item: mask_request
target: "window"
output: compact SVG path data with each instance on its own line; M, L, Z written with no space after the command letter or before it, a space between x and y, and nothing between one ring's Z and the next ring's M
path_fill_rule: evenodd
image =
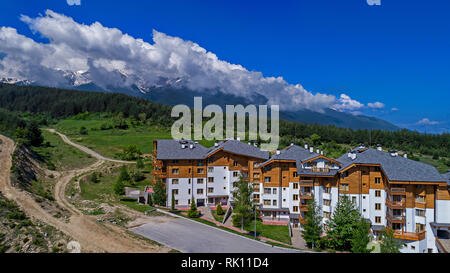
M411 250L415 250L415 246L412 246L411 244Z
M381 191L380 190L376 190L375 193L375 197L381 197Z
M425 203L425 196L421 195L416 195L416 202Z
M323 218L326 219L330 219L330 212L323 212Z
M271 182L271 177L264 177L264 182L269 183Z
M272 194L276 194L277 193L277 189L275 187L272 192Z
M355 204L356 204L357 199L356 198L354 195L352 198L352 203Z
M293 183L293 189L298 189L298 183Z
M178 205L178 201L179 200L175 199L175 205Z
M422 232L426 229L425 228L424 224L422 224L416 223L416 232Z
M188 182L188 184L191 184L191 179L189 177Z
M203 194L203 189L197 189L197 194Z
M416 209L415 211L415 215L418 216L424 217L425 215L425 210L420 209Z
M178 189L173 189L172 191L173 195L178 195Z
M208 183L213 183L214 181L214 177L208 177Z
M238 182L233 182L233 187L238 187Z
M344 191L348 191L349 189L349 184L341 184L341 190Z
M237 167L238 166L238 162L236 161L233 162L233 167Z
M191 192L191 189L188 189L188 193L190 196Z
M214 158L212 155L208 160L209 163L213 163L214 162Z
M188 172L190 175L191 171L191 168L188 168Z
M381 210L381 203L375 203L375 210Z
M175 163L178 163L178 160L174 160L171 162Z
M202 178L198 178L197 180L197 184L203 184L204 183L204 179Z
M380 216L376 216L375 219L375 223L381 223L381 217Z
M271 188L264 188L264 193L267 194L271 194Z
M177 168L173 168L172 170L172 174L179 174L179 169Z
M202 166L205 164L201 161L197 161L197 166Z
M212 187L208 187L208 193L213 193L214 192L214 188Z
M381 184L381 177L376 177L375 180L375 184Z
M197 170L197 174L203 174L204 173L204 169L202 168L198 168Z
M293 212L298 212L298 206L293 206Z
M172 184L174 185L175 184L179 184L179 179L172 179Z
M293 172L293 176L294 178L298 177L298 173L297 172Z
M208 172L213 172L214 168L212 167L208 167Z
M264 200L264 205L271 205L271 200L265 199Z
M299 195L298 194L294 194L293 196L293 200L296 201L299 199Z
M324 193L331 193L331 187L325 187L324 189Z
M326 199L323 200L323 205L326 206L330 206L331 202L330 200Z
M277 200L273 200L273 206L276 206L277 204Z
M236 171L234 172L233 173L233 177L238 177L239 173Z

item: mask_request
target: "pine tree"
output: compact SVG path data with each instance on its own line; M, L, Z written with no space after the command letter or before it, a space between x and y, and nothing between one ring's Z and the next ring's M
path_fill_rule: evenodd
M120 173L118 179L119 180L123 182L126 181L130 181L131 179L129 174L127 170L127 167L124 165L123 165L120 170Z
M165 186L161 179L157 177L154 187L153 202L158 205L163 206L167 205L166 204L166 197Z
M370 224L365 219L361 217L358 222L357 225L356 229L354 230L353 237L351 240L351 252L356 253L369 253L373 251L374 247L371 248L373 249L368 249L367 246L371 240L370 233L369 234L370 228Z
M322 233L322 224L321 226L322 218L320 215L320 207L316 205L315 199L311 201L308 206L308 210L305 216L306 220L306 224L303 225L302 235L307 244L311 248L312 246L316 247L320 246L320 242Z
M175 195L173 190L172 189L171 202L171 210L174 211L175 211Z
M234 213L232 220L234 226L239 226L243 229L250 224L253 218L254 209L252 199L253 187L245 178L241 176L237 182L237 189L233 193L233 198L235 206L233 211Z
M122 180L118 179L117 180L114 185L114 192L118 195L124 195L125 193L124 185Z
M380 249L381 253L400 253L400 249L402 248L402 244L401 241L395 238L393 230L389 229L386 230L382 232L382 240L380 245Z
M141 157L138 157L136 161L136 168L141 169L143 169L145 166L143 161Z
M188 217L191 218L195 218L199 217L199 211L198 213L195 201L193 194L192 197L189 211L188 212Z
M359 213L350 199L346 196L341 196L338 201L338 203L328 225L327 237L329 238L330 247L339 250L349 251L351 248L351 243L353 236L354 231L357 227L358 222L360 218Z
M222 207L220 203L218 203L216 207L216 214L219 215L223 215L225 212Z

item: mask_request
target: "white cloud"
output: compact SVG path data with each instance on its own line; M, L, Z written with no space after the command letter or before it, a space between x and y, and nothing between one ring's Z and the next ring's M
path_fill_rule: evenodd
M385 104L380 102L375 102L373 103L369 103L366 105L370 108L375 109L381 109L385 107Z
M441 122L435 121L433 121L427 118L424 118L417 122L418 125L436 125L440 123Z
M394 107L395 108L391 108L391 111L395 112L393 111L399 111L399 109Z
M307 109L315 111L321 111L326 108L357 113L365 105L344 94L337 100L333 95L309 92L299 84L289 84L281 77L264 77L261 72L249 71L242 66L221 60L213 53L208 51L197 44L153 30L153 44L123 33L119 29L104 27L99 21L89 25L77 23L70 17L47 10L44 16L33 18L22 15L21 20L27 24L34 33L38 33L49 40L49 43L39 43L27 37L17 33L16 29L7 27L0 28L0 52L6 54L0 61L0 77L11 77L33 81L39 84L53 86L70 87L67 77L67 73L73 73L83 78L77 82L91 81L95 84L104 88L126 88L136 84L145 89L168 82L176 82L194 90L209 92L221 91L228 94L250 98L261 97L267 98L267 104L278 104L284 110L292 110Z
M72 6L75 5L79 5L77 6L81 5L81 0L66 0L68 5Z
M348 111L359 114L360 112L354 110L360 109L364 107L364 104L363 104L356 100L351 99L351 97L345 94L341 94L339 100L338 98L337 102L332 108L339 111Z

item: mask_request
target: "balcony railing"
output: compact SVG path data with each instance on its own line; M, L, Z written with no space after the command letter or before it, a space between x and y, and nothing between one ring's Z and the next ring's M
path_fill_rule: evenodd
M301 180L300 183L301 186L313 186L313 181L311 180Z
M167 172L163 170L160 170L157 169L153 170L153 175L161 177L167 177Z
M311 198L313 196L312 192L303 192L301 190L299 194L301 198Z
M319 173L326 173L330 172L330 169L328 168L322 168L314 167L310 170L312 170L312 172Z
M397 187L391 187L393 188L388 188L388 192L393 195L404 195L406 194L406 190L405 188Z
M425 237L426 232L425 231L419 232L406 232L394 230L394 237L398 239L410 240L417 241L423 240Z
M391 201L390 199L386 199L386 205L391 208L406 208L406 202L404 200L400 201Z
M406 222L406 216L396 215L387 215L386 217L388 221L392 223L393 222Z

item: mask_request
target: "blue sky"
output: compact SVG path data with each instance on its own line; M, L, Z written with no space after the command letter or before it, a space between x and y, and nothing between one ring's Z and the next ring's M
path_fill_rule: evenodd
M23 14L34 18L47 9L69 16L79 23L90 24L96 21L107 27L114 27L136 38L151 42L153 28L168 35L192 41L209 51L215 53L219 59L235 64L239 64L251 71L260 71L265 76L281 76L291 84L300 83L307 91L336 95L345 94L363 104L381 102L386 106L382 109L360 108L360 112L382 118L400 126L430 132L450 131L450 18L450 1L439 0L381 0L381 6L368 6L365 0L325 1L320 0L300 1L218 1L133 1L99 1L81 0L81 5L67 5L66 0L50 1L33 1L17 0L2 3L0 25L15 28L20 33L41 42L48 42L38 34L33 34L29 27L18 18Z

